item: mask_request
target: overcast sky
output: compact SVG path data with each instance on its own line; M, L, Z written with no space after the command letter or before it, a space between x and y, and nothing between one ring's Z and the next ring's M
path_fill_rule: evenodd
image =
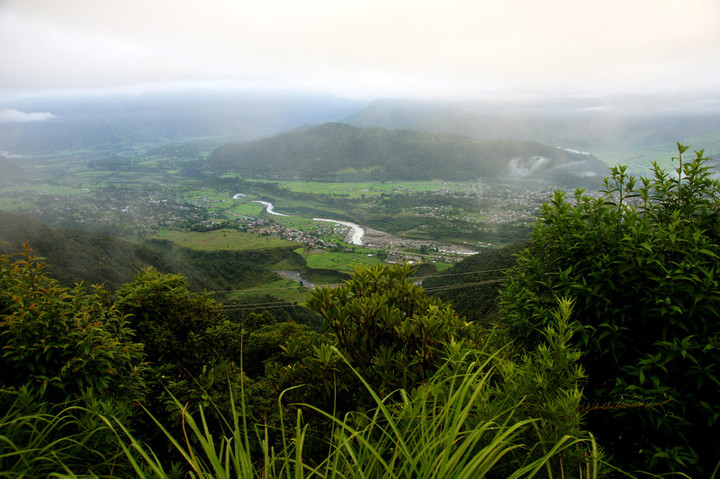
M0 0L0 96L35 90L129 88L198 85L283 88L349 95L411 97L466 97L542 95L588 95L620 92L641 93L705 92L717 98L720 85L720 0L209 0Z

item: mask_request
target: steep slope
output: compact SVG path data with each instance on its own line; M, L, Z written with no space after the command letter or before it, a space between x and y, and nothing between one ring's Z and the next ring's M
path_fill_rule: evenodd
M50 275L66 286L70 286L76 282L84 282L88 284L103 283L111 287L115 287L132 278L145 265L137 256L137 245L104 235L85 232L53 229L36 220L26 216L0 211L0 244L0 252L6 253L22 251L22 244L27 241L35 254L45 258L49 264Z
M501 249L492 249L486 250L465 259L440 275L425 279L422 285L430 294L452 304L455 311L464 316L469 320L481 322L490 326L497 320L497 301L498 291L505 276L505 270L513 266L515 262L515 256L527 246L524 241Z
M187 249L166 241L151 240L143 243L133 243L105 235L73 230L55 230L27 216L0 211L0 253L16 253L22 251L22 244L27 241L35 254L47 259L50 276L67 287L79 282L87 284L104 283L111 291L124 283L131 281L142 269L152 266L165 273L178 273L183 275L194 290L223 290L236 289L275 278L265 265L274 264L282 261L304 267L304 261L293 251L294 247L263 250L206 252Z
M561 183L575 183L604 174L605 166L591 155L573 152L531 141L497 140L478 140L454 134L377 128L361 128L339 123L327 123L314 128L291 132L265 139L226 145L215 150L207 161L211 168L222 171L236 171L248 176L285 179L356 180L469 180L480 178L534 177Z

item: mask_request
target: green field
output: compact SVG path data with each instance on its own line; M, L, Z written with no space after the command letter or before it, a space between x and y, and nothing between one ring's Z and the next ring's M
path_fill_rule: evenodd
M226 211L231 214L245 216L255 216L261 214L264 208L261 204L257 203L249 202L231 205Z
M87 193L87 191L81 188L65 185L37 184L27 184L23 185L2 187L2 192L6 194L11 193L39 195L52 195L63 196L82 195Z
M435 267L439 274L440 273L449 269L453 266L453 264L445 263L434 263Z
M183 247L204 251L241 251L260 250L283 247L296 246L295 243L271 236L265 236L242 232L230 229L222 229L206 232L189 232L160 230L154 238L168 240L174 242Z
M35 204L33 202L26 199L10 197L6 197L0 196L0 210L12 212L21 212L28 209L32 208Z
M416 192L446 190L456 192L465 192L474 191L484 184L476 182L419 181L356 182L326 182L304 181L275 181L259 179L255 179L251 181L261 182L276 183L280 188L299 193L345 197L354 199L392 193L405 192L409 193Z
M307 288L303 287L298 283L291 280L279 278L277 281L271 281L258 286L241 290L235 291L226 295L223 299L224 302L229 303L236 301L247 301L259 297L271 296L276 298L280 301L284 301L303 302L311 291Z
M355 266L363 264L368 265L376 265L382 262L375 256L367 256L371 253L328 252L314 252L307 255L306 260L308 267L312 269L320 269L333 270L345 273L353 273Z

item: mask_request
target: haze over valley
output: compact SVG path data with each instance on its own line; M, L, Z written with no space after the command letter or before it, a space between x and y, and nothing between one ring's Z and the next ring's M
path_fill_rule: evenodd
M248 248L234 241L203 246L200 237L190 240L176 235L181 232L218 231L271 236L305 246L295 272L336 281L352 271L353 262L401 261L422 262L434 273L463 258L465 253L500 247L525 239L538 208L554 188L597 190L610 166L623 162L635 173L646 173L652 160L670 167L676 136L720 152L720 115L701 97L651 99L639 96L521 101L453 101L350 98L318 94L189 90L180 92L119 93L96 95L43 95L2 102L0 207L7 211L32 217L52 227L99 233L145 245L174 241L175 247L231 251ZM268 263L250 284L290 284L273 271L288 270ZM341 221L355 223L367 233L365 244L347 240ZM287 217L268 214L258 202L270 202ZM78 268L75 281L103 280ZM18 247L21 238L6 229L3 238ZM136 269L154 263L137 259ZM317 222L313 218L335 219L338 223Z

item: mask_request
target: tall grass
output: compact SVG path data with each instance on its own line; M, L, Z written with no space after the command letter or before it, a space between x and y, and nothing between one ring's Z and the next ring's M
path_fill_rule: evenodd
M102 419L103 415L111 411L113 406L87 397L55 405L44 401L41 394L22 386L18 391L0 390L2 410L0 414L0 478L28 478L55 477L59 474L72 470L76 477L111 477L118 472L122 476L123 456L114 436ZM15 397L8 402L9 396Z
M364 380L360 378L373 396L378 406L369 414L351 414L342 419L327 415L336 425L332 453L328 459L325 477L441 478L534 477L541 471L551 478L554 473L549 461L565 451L581 446L591 452L589 466L591 471L597 471L597 451L591 438L581 439L565 436L553 444L547 452L543 452L539 440L533 444L526 444L523 439L533 436L538 419L515 419L514 409L495 411L489 404L494 372L492 355L480 363L473 361L457 370L457 363L450 361L425 385L418 389L412 397L403 391L395 393L399 398L388 397L381 399Z
M202 408L192 415L180 402L175 405L182 410L183 437L174 437L161 424L157 423L184 461L188 477L201 478L436 478L449 479L495 477L511 478L552 477L598 477L598 451L593 439L564 436L548 446L538 437L537 418L515 418L515 407L497 412L487 405L495 371L491 364L492 358L487 358L482 362L472 361L460 367L458 362L449 362L426 384L410 394L402 390L382 399L363 378L359 377L375 400L376 407L366 413L356 412L339 417L306 404L299 405L296 426L291 430L282 429L282 446L276 449L271 444L267 427L248 424L243 405L239 411L233 406L227 434L218 437L211 433ZM118 420L106 419L108 426L116 431L122 448L138 477L170 478L168 470L151 450L137 440ZM326 457L310 462L303 453L308 430L302 420L302 409L324 416L331 424ZM564 453L576 453L579 448L587 454L587 461L575 471L558 470L556 459ZM257 437L261 452L253 452L251 442Z

